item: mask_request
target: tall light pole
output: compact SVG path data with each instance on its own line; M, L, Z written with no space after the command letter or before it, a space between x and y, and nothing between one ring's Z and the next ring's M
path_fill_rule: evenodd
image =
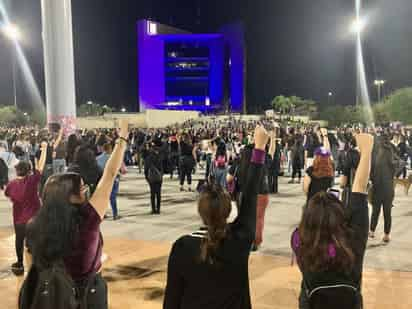
M361 18L358 11L357 11L357 15L351 26L351 32L355 34L356 36L356 71L357 79L356 77L357 82L356 87L356 105L360 104L362 99L360 98L362 97L361 92L361 85L360 85L362 78L361 73L362 75L362 68L363 64L362 53L361 38L361 34L365 27L365 22Z
M385 83L385 81L383 80L376 80L375 79L374 84L377 88L378 96L378 103L380 103L381 102L382 88Z
M70 134L76 130L76 102L73 45L72 22L72 9L71 4L72 0L41 0L42 29L46 92L47 112L48 124L58 123L63 127L66 134Z
M6 24L8 25L3 26L2 30L5 36L11 41L13 45L12 53L12 69L13 91L14 105L17 110L17 96L16 75L16 52L15 47L18 41L21 37L21 34L19 30L15 25L11 24Z

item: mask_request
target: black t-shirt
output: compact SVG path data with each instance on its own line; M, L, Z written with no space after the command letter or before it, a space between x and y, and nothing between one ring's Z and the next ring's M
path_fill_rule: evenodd
M325 193L329 189L333 187L334 177L325 177L317 178L317 177L313 175L313 165L306 170L307 175L311 177L311 182L307 198L308 201L315 195L319 192L325 191Z
M181 142L180 145L180 151L182 156L193 156L193 145L185 143L186 142Z
M171 141L170 144L170 151L173 153L177 153L179 148L178 142L176 141Z
M309 134L307 137L306 147L307 153L307 158L313 158L315 150L321 146L323 145L320 143L316 134Z

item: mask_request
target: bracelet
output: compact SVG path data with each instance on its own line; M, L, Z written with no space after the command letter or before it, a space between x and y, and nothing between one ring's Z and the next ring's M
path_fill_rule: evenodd
M114 143L117 145L123 145L127 146L129 144L123 139L119 139Z
M127 139L123 137L119 137L119 139L125 142L127 143L125 144L128 144L128 140Z

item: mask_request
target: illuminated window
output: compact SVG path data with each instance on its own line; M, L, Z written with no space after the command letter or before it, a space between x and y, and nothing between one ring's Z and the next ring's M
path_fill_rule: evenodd
M148 34L151 35L157 35L157 24L153 22L149 21L148 22Z

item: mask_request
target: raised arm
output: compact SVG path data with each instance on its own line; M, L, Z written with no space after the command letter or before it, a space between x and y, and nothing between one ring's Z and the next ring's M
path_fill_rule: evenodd
M63 129L62 127L59 131L59 134L53 146L53 149L56 150L60 144L63 138Z
M41 153L40 158L36 163L36 170L41 174L43 173L45 165L46 162L48 145L47 142L43 142L41 145Z
M255 130L255 146L246 178L245 189L242 194L240 211L236 220L235 223L237 227L245 231L248 238L249 237L254 238L256 227L256 206L259 187L263 173L263 167L266 155L265 152L266 145L269 137L265 129L258 125Z
M269 153L270 157L274 160L274 157L276 150L277 145L276 140L276 133L274 130L271 134L270 138L270 142Z
M371 168L372 152L374 140L373 136L368 134L360 134L356 136L357 144L359 148L360 152L360 159L358 167L356 171L352 192L357 193L362 193L367 194L367 186L369 179L370 172Z
M120 120L120 129L119 138L116 142L115 147L108 161L104 170L103 175L97 186L96 190L90 200L91 205L93 206L102 219L109 204L109 200L112 190L115 178L117 177L119 170L122 164L127 144L128 132L128 120Z

